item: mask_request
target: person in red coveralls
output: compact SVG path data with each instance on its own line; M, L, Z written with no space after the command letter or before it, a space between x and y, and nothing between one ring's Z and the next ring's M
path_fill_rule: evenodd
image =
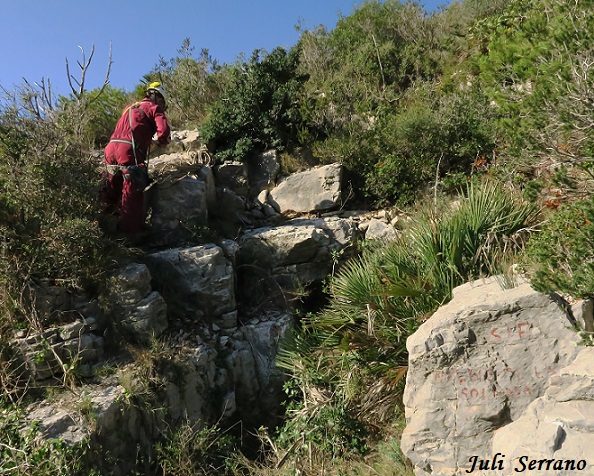
M104 151L107 177L103 198L109 210L119 210L119 218L116 231L130 238L138 238L143 233L145 224L145 213L143 191L149 184L146 161L151 147L165 145L170 142L170 127L165 115L165 94L159 82L153 82L147 88L143 99L125 108ZM157 138L153 140L155 133Z

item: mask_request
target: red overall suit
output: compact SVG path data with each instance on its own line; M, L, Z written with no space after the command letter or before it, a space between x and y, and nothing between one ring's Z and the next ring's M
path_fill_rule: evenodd
M119 171L108 167L108 178L104 198L107 205L115 208L119 206L120 210L118 225L118 231L127 234L138 234L144 229L145 215L143 200L143 191L138 188L131 179L129 172L125 167L136 165L144 166L153 136L157 132L157 141L164 146L170 142L170 128L162 108L153 103L150 99L146 98L126 108L118 122L109 142L104 151L106 164L120 166Z

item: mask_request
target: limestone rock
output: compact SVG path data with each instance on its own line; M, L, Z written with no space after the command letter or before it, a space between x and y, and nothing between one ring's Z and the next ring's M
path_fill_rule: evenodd
M343 170L341 164L332 164L291 175L270 191L268 198L269 203L278 211L282 213L289 211L300 212L307 212L331 210L340 206L342 192L341 183Z
M157 292L153 291L146 296L133 307L130 308L128 314L123 322L126 328L134 334L137 339L143 342L147 342L151 337L160 335L168 328L167 313L167 304L161 295Z
M182 151L163 154L149 161L149 175L158 181L172 181L169 179L179 179L181 176L196 172L204 165L197 161L196 154L183 152Z
M214 174L211 167L201 167L197 175L199 180L203 181L205 184L205 188L207 207L208 211L212 211L217 204L216 197L216 186L215 181Z
M294 324L292 316L288 314L279 314L273 316L270 320L246 325L241 328L244 338L249 344L253 354L257 379L261 390L258 396L258 416L261 421L266 421L271 427L278 423L277 415L282 413L280 405L284 398L282 387L283 379L282 374L276 366L276 360L284 339L292 332Z
M53 286L46 283L42 283L32 287L33 306L40 317L47 318L61 312L72 309L72 297L70 292L65 287L57 286Z
M217 187L223 188L227 189L240 196L247 196L248 192L248 180L247 165L241 162L231 161L227 161L222 164L215 166L213 170Z
M237 256L238 268L238 284L243 296L255 303L267 302L282 305L286 305L291 293L316 282L320 282L327 277L339 260L343 250L347 250L356 239L355 234L356 227L352 221L338 218L323 218L313 220L299 219L293 220L282 226L258 228L247 232L239 239L240 250Z
M226 257L222 249L214 244L210 244L189 248L176 248L146 255L146 261L154 279L160 288L172 314L181 317L187 318L193 321L202 319L208 322L214 322L223 315L235 310L234 272L232 264Z
M27 416L28 422L35 422L39 423L39 430L43 438L51 439L60 437L69 444L74 444L82 442L90 434L81 427L79 419L70 411L63 409L57 409L51 405L38 405L35 407L30 407Z
M365 239L370 240L388 241L392 241L396 239L397 235L396 231L392 225L388 224L383 221L373 218L369 222L365 234Z
M572 361L576 354L575 333L568 328L569 323L564 312L549 296L533 291L525 280L515 288L502 290L496 278L466 284L455 289L452 301L441 308L408 339L409 369L404 397L407 425L402 438L402 449L415 465L417 474L447 475L462 474L468 469L471 455L489 455L494 431L518 419L533 401L545 393L548 378Z
M317 256L320 251L330 243L330 237L325 231L318 228L312 223L303 222L293 226L267 227L253 230L243 235L240 240L240 256L243 262L252 261L271 268L293 264L298 264L310 262Z
M230 342L224 362L224 367L227 371L229 380L234 383L237 399L245 407L253 408L260 392L260 383L257 377L254 355L249 345L246 341L234 340Z
M119 379L112 377L98 385L87 386L81 395L69 392L62 393L58 399L36 403L27 410L27 422L38 421L42 438L62 438L69 444L80 442L89 437L93 445L100 442L102 450L110 453L116 459L108 461L110 474L123 475L128 474L137 450L147 452L158 435L183 423L199 428L220 422L221 418L238 418L249 424L270 421L280 412L278 396L282 394L282 380L275 367L275 362L282 340L292 328L292 317L287 314L269 314L227 335L219 335L205 343L182 342L174 353L175 357L168 369L166 361L160 371L160 379L153 395L146 393L142 374L138 375L134 364L122 368ZM151 405L138 405L134 403L137 396L146 400ZM47 339L58 339L55 333L45 335ZM126 382L126 390L115 382ZM104 462L99 460L100 468Z
M86 368L90 372L90 365L96 363L104 354L104 341L102 336L97 334L103 331L96 319L91 317L87 319L83 317L73 322L11 341L15 344L14 350L18 350L15 373L21 374L22 378L31 377L38 381L64 375L65 365L76 362L77 373L81 376Z
M193 130L183 130L181 131L173 131L171 134L171 142L165 149L168 153L192 151L200 149L202 145L202 140L201 142L199 131Z
M311 220L305 219L294 219L287 222L287 225L297 226L303 224L311 223L315 227L325 231L328 235L330 239L329 247L332 251L341 252L350 248L354 248L355 243L358 240L357 227L354 221L350 219L346 219L338 217L324 217Z
M533 402L520 418L495 432L492 445L492 453L501 452L504 457L503 471L493 473L499 475L512 475L529 465L529 460L552 459L565 461L561 464L564 468L567 461L574 462L576 466L582 459L585 463L585 472L567 470L555 472L541 468L528 472L535 475L559 474L566 475L594 473L594 348L589 347L583 349L574 361L549 379L549 386L544 395ZM553 462L551 468L557 463Z
M107 296L112 306L117 310L116 315L119 323L125 331L132 334L127 337L140 342L147 342L151 337L158 336L168 327L167 314L167 306L162 296L151 289L151 273L145 264L135 263L130 263L113 276L110 283L109 291Z
M246 211L246 201L244 197L237 194L229 189L216 187L216 201L217 203L216 207L211 210L211 215L225 219L230 221L240 213Z
M138 263L131 263L120 270L111 280L109 290L111 299L115 301L120 305L127 306L133 306L151 292L151 275L149 270L144 264Z
M169 243L174 243L180 240L185 230L198 226L202 226L207 223L208 211L208 195L207 184L196 176L187 176L170 184L158 184L152 200L152 207L151 224L155 233L159 235Z
M118 385L102 385L88 390L80 395L66 393L56 400L39 402L30 406L25 421L29 423L37 422L40 432L40 437L46 439L60 438L68 444L81 443L86 437L93 437L94 441L101 443L103 451L109 452L119 466L110 468L110 474L123 476L134 462L127 456L134 451L142 433L149 437L156 437L156 434L146 435L146 428L142 428L143 422L139 418L138 411L130 405L125 405L124 388Z
M250 198L258 197L262 191L268 191L274 187L281 168L277 158L276 150L269 150L252 158L248 163L248 178L250 190Z

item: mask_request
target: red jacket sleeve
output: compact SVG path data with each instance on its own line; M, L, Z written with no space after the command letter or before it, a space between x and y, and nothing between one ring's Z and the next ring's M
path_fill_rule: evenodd
M167 120L164 112L161 108L157 106L155 111L154 118L157 131L158 143L165 145L170 143L170 127Z
M141 124L138 130L135 126L135 139L137 139L136 135L136 131L139 130L139 133L143 140L147 142L147 148L154 133L157 133L157 139L159 143L165 145L170 142L170 127L164 112L162 108L146 99L141 101L139 106L144 112L151 123L151 127L147 130L140 131L143 128Z

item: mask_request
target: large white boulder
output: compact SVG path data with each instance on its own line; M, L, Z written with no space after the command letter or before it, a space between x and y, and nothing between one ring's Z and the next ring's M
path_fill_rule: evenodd
M525 280L513 289L502 289L497 278L462 285L455 289L452 301L442 307L408 339L409 367L404 398L407 425L402 438L402 449L415 465L417 475L462 475L472 467L470 457L490 454L494 431L520 418L530 404L545 393L549 378L572 361L577 354L576 337L564 310L547 295L535 292Z

